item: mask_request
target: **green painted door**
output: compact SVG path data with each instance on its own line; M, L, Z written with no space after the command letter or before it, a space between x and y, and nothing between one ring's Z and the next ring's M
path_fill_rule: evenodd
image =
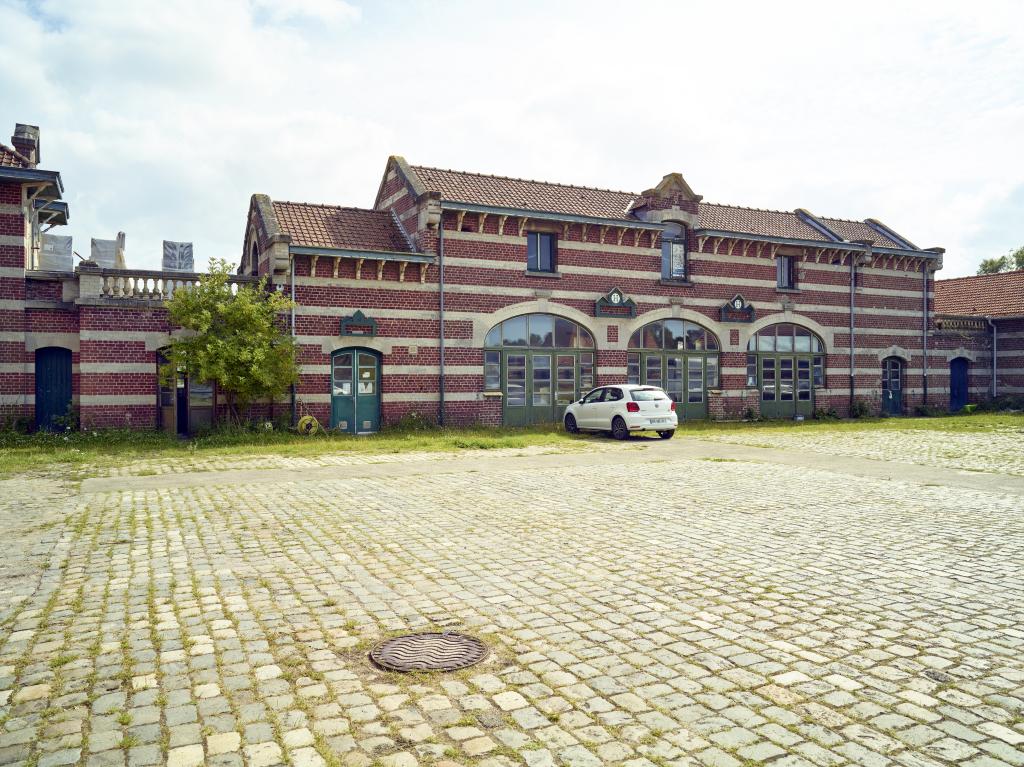
M760 354L761 415L765 418L791 418L797 415L809 416L813 415L812 357Z
M882 414L893 416L903 414L903 398L902 391L903 377L902 373L903 365L901 360L893 356L884 360L882 366Z
M662 388L676 404L677 417L681 420L695 420L707 418L707 407L705 381L707 359L705 355L697 354L693 355L656 352L642 354L642 382L646 385Z
M70 350L56 347L46 347L37 350L35 354L35 403L36 429L50 431L57 429L54 419L67 415L71 406L72 394L72 354Z
M347 433L358 434L376 433L380 428L380 359L377 353L362 349L347 349L336 352L332 357L332 390L331 427Z
M503 393L503 424L514 426L561 422L567 406L592 389L594 382L594 354L590 352L570 352L566 350L524 350L502 352L501 370Z

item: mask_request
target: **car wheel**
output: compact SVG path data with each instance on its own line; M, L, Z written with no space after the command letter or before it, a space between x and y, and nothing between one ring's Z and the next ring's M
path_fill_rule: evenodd
M618 440L624 440L628 438L629 432L625 422L620 416L616 416L612 423L612 436Z
M567 433L574 434L578 433L579 429L576 420L572 414L567 414L564 419L564 426Z
M666 440L671 439L674 434L674 430L668 430L664 431L659 431L658 434L661 439Z

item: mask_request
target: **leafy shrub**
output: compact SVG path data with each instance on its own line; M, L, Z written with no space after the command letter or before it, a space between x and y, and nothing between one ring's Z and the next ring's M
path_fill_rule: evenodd
M828 421L839 420L840 417L834 408L828 408L827 410L821 409L817 409L814 413L813 418L816 420Z
M918 417L937 417L947 415L947 411L937 407L929 405L920 405L915 407L914 411L914 415Z
M855 400L850 409L850 417L855 419L868 417L872 414L869 405L863 400Z

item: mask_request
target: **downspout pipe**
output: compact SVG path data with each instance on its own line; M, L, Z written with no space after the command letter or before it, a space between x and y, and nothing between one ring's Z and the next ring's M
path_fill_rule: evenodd
M445 271L444 248L444 214L442 210L439 218L438 225L439 289L439 403L438 422L441 427L445 427L445 401L446 397L445 356Z
M997 326L989 316L986 320L992 332L992 359L991 363L992 375L991 390L993 399L996 399L998 395L997 382L997 376L998 370L997 365L998 343L998 331Z
M289 261L290 269L290 297L291 301L290 314L290 331L293 341L293 349L295 343L296 335L295 312L295 259L294 255L290 255ZM291 422L293 427L297 425L297 392L296 383L291 384Z
M856 329L855 316L856 305L855 300L856 279L858 265L866 265L871 262L873 251L873 240L857 240L853 242L865 248L863 253L851 252L850 268L849 319L849 414L853 413L855 401L855 390L856 350L855 333Z
M928 404L929 359L928 354L929 303L928 296L928 262L922 262L922 305L923 309L922 314L922 343L923 365L923 395L922 405L927 408Z
M848 413L851 417L854 411L855 395L855 295L856 273L856 264L859 254L851 252L850 257L849 292L849 398Z

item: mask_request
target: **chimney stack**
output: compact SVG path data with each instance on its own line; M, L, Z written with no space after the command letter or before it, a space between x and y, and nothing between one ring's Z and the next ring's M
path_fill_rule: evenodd
M38 126L34 126L20 123L15 125L15 131L12 137L12 143L15 150L28 159L31 167L36 167L40 160L40 136Z

